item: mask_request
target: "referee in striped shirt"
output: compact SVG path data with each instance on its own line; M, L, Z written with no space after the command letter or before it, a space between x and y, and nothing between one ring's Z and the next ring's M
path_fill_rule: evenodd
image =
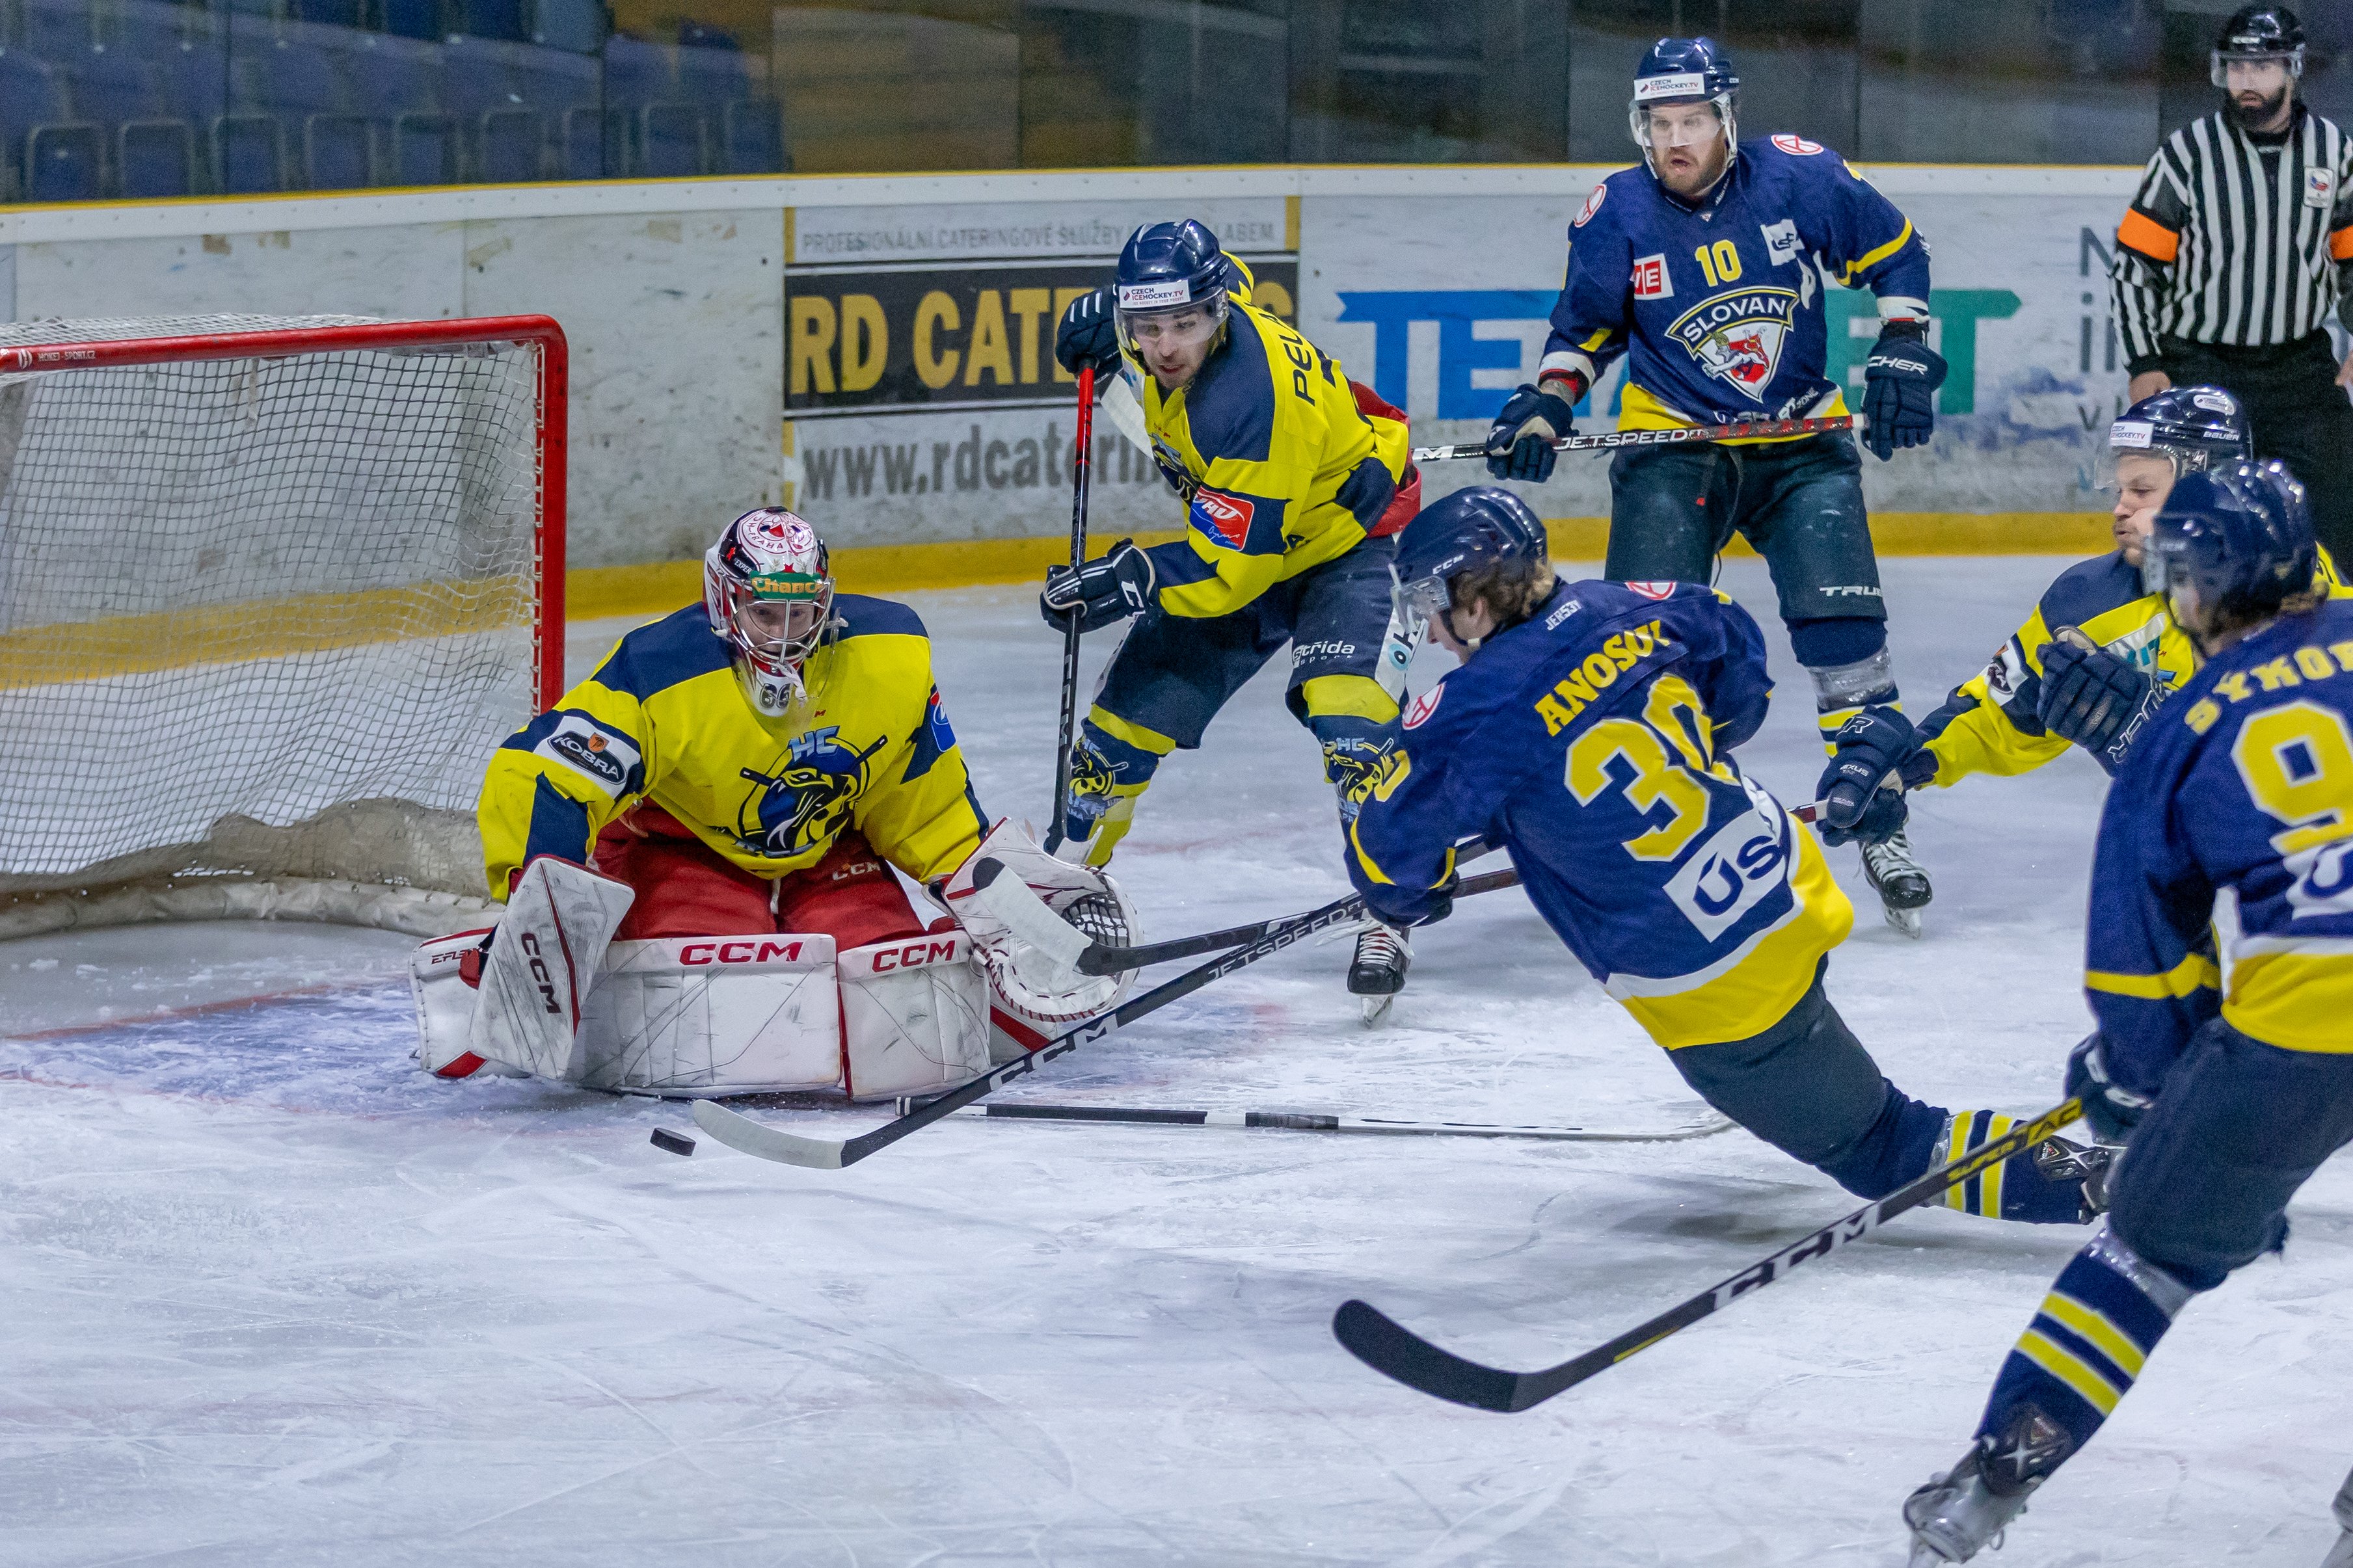
M2257 457L2282 459L2307 489L2316 531L2337 559L2353 559L2353 407L2344 388L2353 384L2353 356L2338 366L2324 322L2330 306L2353 328L2353 140L2295 97L2304 61L2304 31L2294 12L2279 5L2247 5L2227 22L2211 56L2212 80L2227 91L2226 107L2172 133L2151 161L2119 228L2111 277L2113 305L2127 349L2131 402L2171 385L2218 384L2237 395L2248 411Z

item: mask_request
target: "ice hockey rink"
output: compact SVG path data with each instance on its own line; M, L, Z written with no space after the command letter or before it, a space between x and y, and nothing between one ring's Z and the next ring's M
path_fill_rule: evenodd
M649 1146L652 1127L691 1128L685 1108L514 1081L437 1082L416 1070L402 936L291 924L126 929L0 943L0 1563L1291 1564L1901 1564L1903 1496L1960 1453L2000 1358L2082 1233L1920 1212L1532 1412L1510 1417L1452 1408L1377 1378L1333 1342L1333 1307L1358 1295L1467 1355L1526 1367L1584 1350L1853 1207L1857 1200L1740 1131L1682 1142L1567 1143L948 1121L841 1173L788 1169L704 1142L684 1161ZM1672 1129L1700 1112L1671 1067L1509 890L1475 898L1421 938L1409 987L1385 1026L1366 1028L1341 986L1345 943L1289 950L1013 1087L1008 1099ZM2353 1168L2337 1160L2299 1194L2289 1247L2192 1305L2094 1445L2039 1495L1995 1565L2316 1564L2336 1535L2327 1503L2353 1455L2340 1375L2353 1347ZM2031 1112L2058 1100L2064 1053L2089 1026L2076 981L2098 770L2074 752L2041 773L1915 795L1913 841L1938 889L1917 944L1883 928L1850 849L1831 855L1862 914L1830 971L1831 995L1897 1083L1932 1101ZM1282 710L1278 663L1163 773L1116 864L1155 938L1306 908L1344 891L1333 812L1312 742ZM946 704L991 812L1040 817L1048 802L1060 648L1022 589L911 595L931 626ZM1978 667L2063 562L2022 557L1886 562L1896 661L1915 714ZM1821 764L1810 707L1757 561L1739 560L1724 580L1766 623L1783 693L1743 764L1788 802L1808 799ZM755 1114L849 1132L881 1110L766 1108ZM574 627L575 676L621 627Z

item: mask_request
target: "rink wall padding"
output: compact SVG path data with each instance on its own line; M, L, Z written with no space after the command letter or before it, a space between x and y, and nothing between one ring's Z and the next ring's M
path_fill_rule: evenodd
M1438 167L1271 167L591 183L12 208L0 213L0 302L14 319L245 310L424 319L542 311L560 321L573 346L569 555L576 617L645 612L697 596L692 564L725 518L756 504L792 503L821 524L850 584L870 591L1033 579L1066 549L1073 388L1051 361L1052 323L1063 301L1097 279L1136 223L1198 216L1254 268L1261 297L1412 418L1418 443L1474 440L1539 355L1570 221L1610 165ZM2112 237L2137 169L1882 165L1862 170L1909 215L1934 249L1936 341L1950 365L1933 447L1863 468L1883 552L2083 553L2103 544L2097 458L2126 383L2105 286ZM1166 534L1181 515L1149 461L1099 420L1092 522L1099 538ZM1567 559L1596 558L1609 501L1606 461L1577 459L1529 493ZM1868 295L1830 288L1832 374L1858 390L1876 318ZM1426 496L1486 479L1481 464L1428 465ZM1610 424L1623 375L1613 372L1592 395L1591 422Z

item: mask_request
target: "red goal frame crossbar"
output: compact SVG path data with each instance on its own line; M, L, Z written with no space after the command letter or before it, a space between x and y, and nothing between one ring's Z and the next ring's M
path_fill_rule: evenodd
M403 321L139 338L0 348L0 374L253 358L284 358L351 350L407 348L495 342L534 343L540 348L536 414L538 517L533 530L538 625L534 627L535 696L539 710L554 708L564 690L568 427L568 342L559 323L549 316L533 314L425 321Z

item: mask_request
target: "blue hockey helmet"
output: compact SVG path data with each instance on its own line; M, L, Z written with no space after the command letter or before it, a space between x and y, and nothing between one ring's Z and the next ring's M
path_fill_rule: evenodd
M1671 104L1706 102L1715 106L1728 147L1736 143L1736 99L1740 82L1728 55L1710 38L1703 36L1690 38L1666 37L1657 40L1636 69L1629 117L1634 141L1648 153L1653 144L1648 114L1651 109Z
M1226 321L1231 268L1216 236L1196 219L1141 226L1128 239L1118 258L1114 285L1115 319L1124 342L1139 352L1139 327L1145 340L1173 331L1181 342L1211 338Z
M1547 559L1547 542L1543 524L1525 500L1512 491L1491 486L1473 486L1444 495L1418 512L1400 533L1392 568L1396 603L1410 616L1431 619L1442 618L1454 606L1450 584L1463 573L1511 561L1537 564ZM1442 621L1451 634L1451 621Z
M2144 584L2150 592L2173 594L2186 584L2193 589L2201 618L2242 621L2273 615L2289 595L2312 586L2317 563L2316 544L2304 488L2281 463L2233 461L2179 479L2157 517L2144 555Z
M2212 384L2166 388L2134 404L2110 426L2109 447L2112 458L2145 452L2170 458L2176 476L2253 459L2251 426L2237 396Z
M2274 61L2283 65L2291 81L2300 79L2305 66L2306 33L2296 14L2284 5L2256 4L2241 6L2224 24L2210 57L2210 78L2215 87L2227 87L2228 67L2232 62Z

